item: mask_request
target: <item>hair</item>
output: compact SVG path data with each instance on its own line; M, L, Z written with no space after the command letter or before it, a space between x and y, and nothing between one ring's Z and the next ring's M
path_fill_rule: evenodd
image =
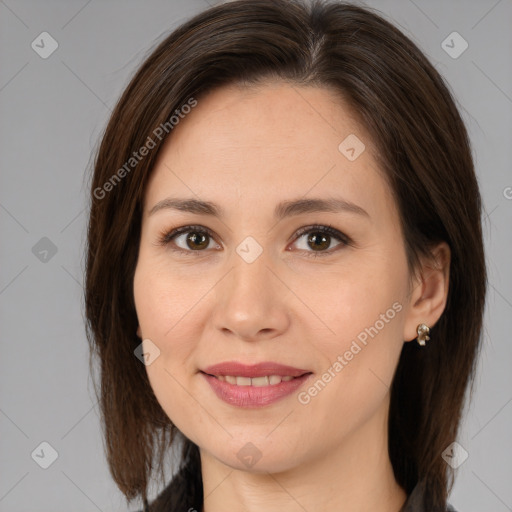
M96 154L90 189L90 213L87 232L85 302L91 368L96 355L101 369L99 399L106 454L111 475L128 501L141 497L149 511L148 488L154 470L160 470L163 479L163 458L180 434L156 400L143 364L133 353L141 341L136 334L138 323L133 294L133 279L138 256L144 191L159 151L171 130L158 137L169 118L193 99L199 101L209 91L228 84L256 85L271 80L281 80L293 85L323 87L340 93L374 142L379 166L389 183L397 205L410 270L418 270L421 256L429 256L433 245L444 240L451 247L450 280L445 310L430 332L431 340L424 349L413 343L404 343L391 388L388 450L396 480L409 495L417 484L424 485L426 510L444 510L454 476L440 455L456 438L465 403L466 390L473 385L476 362L480 346L487 280L481 225L481 200L467 131L446 83L417 46L405 35L373 10L339 2L284 0L236 0L207 9L175 29L146 58L122 94L110 118ZM150 510L176 510L180 507L202 507L203 496L199 448L185 436L179 471ZM153 148L134 163L131 159L151 139Z

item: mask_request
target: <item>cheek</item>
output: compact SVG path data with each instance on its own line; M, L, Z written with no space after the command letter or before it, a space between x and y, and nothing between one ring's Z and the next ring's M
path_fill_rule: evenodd
M386 406L391 384L403 343L401 336L403 321L403 307L393 292L383 293L373 290L366 294L364 289L348 287L339 293L338 315L329 317L330 325L337 334L316 338L315 352L322 355L324 364L309 386L298 397L298 401L303 407L303 413L323 427L325 438L335 442L340 442L367 422L377 411Z
M189 316L195 308L200 307L198 301L207 291L211 284L195 280L188 269L184 269L180 272L171 272L159 261L142 257L137 266L134 278L134 297L138 320L144 337L157 340L175 340L179 337L185 328L190 328Z
M404 300L407 283L407 272L398 260L395 266L389 260L371 261L367 259L354 263L353 267L331 278L330 282L341 283L334 288L331 283L329 293L312 295L312 308L330 330L322 329L327 335L314 337L315 350L322 355L323 367L319 369L321 380L329 382L325 385L320 383L303 399L325 403L331 400L341 406L338 410L342 415L352 410L366 409L370 411L384 398L390 386L403 344L402 337L405 307ZM319 400L315 398L316 394L325 396Z
M159 355L145 368L153 391L160 405L172 422L181 430L190 432L190 418L194 418L195 425L203 420L197 416L197 404L186 390L190 387L189 379L196 370L192 363L196 347L194 341L200 338L201 322L195 312L200 305L198 301L208 290L208 283L195 282L191 286L191 279L184 272L179 275L162 271L157 263L144 259L143 254L137 266L134 277L134 297L138 320L144 341L148 339L159 349Z
M328 330L328 336L316 338L332 356L333 352L348 350L353 340L357 340L363 345L371 340L381 340L380 346L397 339L400 343L402 320L401 310L404 310L404 300L407 283L407 273L397 261L395 265L390 261L371 257L358 259L354 258L351 263L338 272L316 276L314 288L305 282L301 284L301 295L308 297L308 304L317 317L321 319Z

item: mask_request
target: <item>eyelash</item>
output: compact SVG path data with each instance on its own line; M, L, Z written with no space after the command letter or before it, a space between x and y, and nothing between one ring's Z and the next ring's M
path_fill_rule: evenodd
M294 234L294 239L299 238L303 235L309 233L319 233L326 234L336 239L341 243L334 248L327 251L305 251L307 256L312 258L327 256L336 252L340 247L352 245L352 241L348 236L329 225L314 225L301 228ZM195 233L208 235L211 239L216 239L210 229L195 225L188 225L168 231L164 231L160 233L156 243L159 246L167 246L176 237L182 234L191 232ZM171 250L185 256L191 256L191 253L200 253L205 251L201 250L196 251L170 247Z

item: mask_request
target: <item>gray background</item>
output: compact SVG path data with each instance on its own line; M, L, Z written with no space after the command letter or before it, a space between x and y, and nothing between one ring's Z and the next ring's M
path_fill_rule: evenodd
M104 457L97 407L88 370L88 350L82 314L82 289L87 195L85 176L97 143L112 108L133 72L152 46L183 21L209 5L203 0L145 1L38 1L0 0L0 181L0 222L2 235L0 277L0 311L2 354L0 361L0 448L1 454L0 511L126 511L123 497L112 482ZM490 283L485 322L485 339L473 402L466 415L458 441L470 455L460 467L450 502L461 512L512 512L512 343L512 282L511 261L512 231L512 0L466 1L387 0L366 2L400 27L422 48L453 89L471 136L486 211L484 221ZM442 42L455 30L470 44L466 51L454 60L442 47ZM30 45L45 30L59 43L56 51L44 60ZM59 456L47 469L40 468L42 442L48 442ZM43 447L46 458L52 452Z

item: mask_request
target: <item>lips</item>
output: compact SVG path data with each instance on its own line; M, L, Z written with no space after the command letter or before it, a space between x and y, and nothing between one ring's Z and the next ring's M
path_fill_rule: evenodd
M308 381L312 374L311 371L270 362L265 362L254 365L245 365L235 362L226 362L211 366L199 371L217 396L225 402L233 406L247 408L264 407L278 401L295 392Z
M236 362L223 362L203 369L202 372L216 377L243 377L253 379L264 377L270 377L274 376L295 378L311 372L310 370L293 367L272 362L264 362L253 365L247 365ZM243 384L241 380L242 385L249 385Z

